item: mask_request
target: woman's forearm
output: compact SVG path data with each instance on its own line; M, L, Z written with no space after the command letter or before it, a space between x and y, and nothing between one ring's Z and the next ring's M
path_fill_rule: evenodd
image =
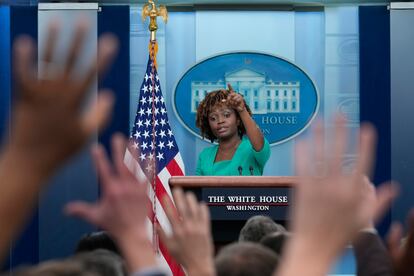
M257 125L256 123L247 111L245 108L243 111L239 112L240 117L244 126L246 130L246 133L253 147L256 151L260 151L263 147L264 143L264 138L262 133L260 129Z

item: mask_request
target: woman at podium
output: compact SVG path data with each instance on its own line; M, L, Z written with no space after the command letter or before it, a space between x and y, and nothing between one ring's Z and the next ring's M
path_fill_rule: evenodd
M196 119L196 125L200 130L202 137L219 144L204 149L200 154L197 165L196 175L223 176L246 175L262 175L264 167L270 155L270 147L268 142L265 138L253 119L252 114L242 95L235 92L229 83L228 90L218 90L208 93L198 107Z

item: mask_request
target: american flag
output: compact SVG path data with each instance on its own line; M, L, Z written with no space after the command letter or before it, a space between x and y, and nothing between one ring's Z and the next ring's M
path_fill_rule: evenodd
M144 79L141 86L136 116L130 137L130 146L125 155L125 162L130 169L135 172L139 179L144 179L148 183L149 189L148 195L151 208L148 218L150 222L149 225L153 234L154 247L159 254L160 261L171 270L172 275L184 275L181 266L177 265L168 253L164 245L158 239L153 229L154 224L158 223L168 234L171 230L170 225L163 208L162 198L166 195L172 201L172 195L168 183L170 176L179 176L184 175L184 165L175 140L173 133L169 124L165 102L161 89L160 82L155 63L154 44L152 44L152 52L150 49L150 54Z

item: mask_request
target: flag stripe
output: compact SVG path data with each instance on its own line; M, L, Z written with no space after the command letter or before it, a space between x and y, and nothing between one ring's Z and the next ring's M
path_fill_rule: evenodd
M154 193L152 187L149 183L139 166L139 165L135 159L130 153L128 150L125 156L125 162L130 169L132 168L136 168L135 173L136 178L141 180L139 181L145 183L147 183L146 184L148 188L148 203L150 207L151 211L150 214L151 214L150 218L154 219L155 218L153 210L152 200ZM167 217L164 211L164 209L160 202L158 198L156 200L156 204L157 216L159 223L163 229L166 233L171 233L171 228Z
M165 168L159 172L158 177L159 179L162 183L165 188L165 192L172 198L172 195L171 190L169 186L169 180L171 176L172 175L174 175L168 169L168 167Z
M183 169L185 168L180 152L178 152L174 159L177 163L181 170L182 167ZM182 175L185 175L185 173L186 172L182 171Z
M181 266L178 265L169 254L164 244L163 244L162 241L159 242L159 246L161 253L164 257L170 268L173 273L173 275L177 275L177 276L181 275L185 275L181 267Z
M182 171L181 170L180 166L178 164L174 158L167 166L167 168L171 175L184 175ZM175 173L170 173L173 172Z
M171 204L174 205L171 199L171 198L167 192L164 186L164 185L159 177L156 178L157 189L156 193L157 197L160 201L164 209L165 207L163 199L164 200L170 201Z
M167 274L168 275L174 275L168 263L162 254L156 254L157 263L161 270ZM151 236L153 232L152 222L148 217L147 220L147 232L148 236Z
M163 209L165 208L163 201L164 196L165 200L169 201L173 206L175 206L174 202L172 200L172 195L171 191L168 185L168 179L172 175L170 174L169 173L168 178L166 178L165 172L169 172L163 170L164 174L162 178L161 179L158 175L156 178L156 184L157 189L156 196ZM143 180L141 179L145 178L149 191L152 191L152 185L149 185L149 182L146 177L139 165L139 163L136 159L134 155L130 154L128 150L127 149L128 157L129 157L127 162L129 163L134 162L133 166L127 166L130 167L137 166L139 169L136 170L136 174L135 174L137 178ZM167 179L167 184L166 186L162 179ZM152 199L153 193L148 196ZM168 193L166 187L164 186L168 187Z
M162 240L160 240L158 241L159 245L159 248L160 252L163 257L163 258L170 268L174 276L175 275L183 275L185 274L180 274L180 271L182 271L181 266L177 264L177 263L174 259L169 253L164 244ZM153 217L154 215L151 210L149 216L149 217ZM150 224L153 228L152 222L151 224L152 220L150 220ZM152 235L152 231L148 234Z
M162 260L166 262L172 273L172 275L185 275L182 272L181 266L179 266L172 256L169 253L161 239L158 241L159 245L160 252L161 254ZM151 228L150 229L149 235L151 236L153 230L151 230L153 226L152 223L153 220L151 218L155 217L151 208L148 215ZM161 222L160 224L161 229L167 234L171 234L167 230L163 228Z

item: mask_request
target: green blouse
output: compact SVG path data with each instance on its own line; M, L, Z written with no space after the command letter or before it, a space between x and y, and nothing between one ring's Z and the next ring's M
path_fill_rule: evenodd
M218 149L218 145L206 148L200 153L196 170L196 175L203 176L234 176L243 175L247 176L254 175L263 175L263 169L270 156L270 147L268 142L265 138L263 147L259 152L255 151L247 137L243 137L242 141L237 148L231 160L227 160L216 162L214 162Z

